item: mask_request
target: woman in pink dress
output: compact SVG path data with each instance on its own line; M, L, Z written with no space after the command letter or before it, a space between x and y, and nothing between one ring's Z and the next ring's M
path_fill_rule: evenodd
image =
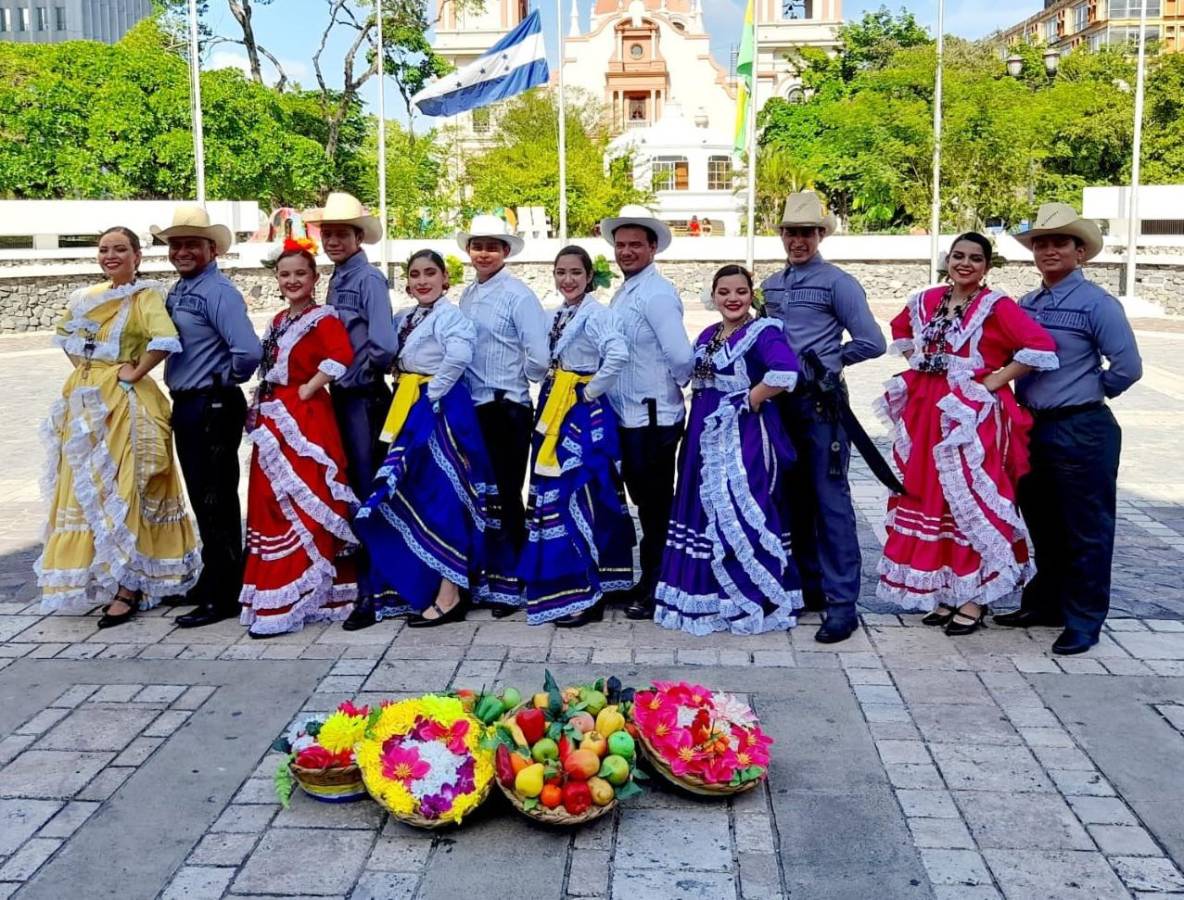
M1030 371L1057 368L1054 339L1010 298L985 286L993 249L988 239L972 231L955 239L948 257L949 283L915 293L891 324L893 347L905 356L910 369L890 380L876 410L892 428L893 458L908 493L888 499L887 538L879 565L878 596L905 611L929 611L923 623L942 626L949 635L971 634L981 626L988 604L1023 587L1034 573L1025 526L1016 503L1016 484L1028 468L1027 437L1032 417L1015 400L1010 383Z

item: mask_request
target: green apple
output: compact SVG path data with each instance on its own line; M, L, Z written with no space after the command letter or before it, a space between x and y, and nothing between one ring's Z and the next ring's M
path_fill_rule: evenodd
M598 775L614 786L621 786L629 779L630 769L628 762L622 757L611 753L603 759Z
M559 752L557 743L553 740L549 738L542 738L532 746L531 754L534 761L538 763L542 763L548 760L553 760L558 758Z
M635 743L633 737L627 732L623 730L612 733L608 738L608 750L610 754L614 754L623 758L627 761L632 760L635 754Z

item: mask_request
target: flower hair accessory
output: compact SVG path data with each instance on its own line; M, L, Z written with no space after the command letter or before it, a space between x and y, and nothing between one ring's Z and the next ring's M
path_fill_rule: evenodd
M261 261L266 268L275 268L280 258L286 254L296 252L306 252L315 259L320 249L316 241L308 237L285 237L282 243L276 244Z

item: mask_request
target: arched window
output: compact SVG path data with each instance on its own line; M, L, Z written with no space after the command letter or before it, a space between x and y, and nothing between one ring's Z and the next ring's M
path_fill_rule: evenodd
M799 85L791 85L785 92L785 96L787 101L792 104L800 104L804 103L806 99L804 90Z

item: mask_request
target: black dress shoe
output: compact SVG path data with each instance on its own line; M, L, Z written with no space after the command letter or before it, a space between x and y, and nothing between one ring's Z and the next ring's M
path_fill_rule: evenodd
M109 612L109 606L103 608L103 614L97 622L98 629L105 629L118 626L131 620L139 610L140 595L138 591L134 597L118 596L114 599L124 602L129 607L124 613L113 614Z
M355 631L364 629L376 624L377 620L372 599L359 600L347 618L342 624L343 631Z
M987 613L987 607L981 606L977 614L963 612L960 607L951 617L944 629L946 636L963 636L972 634L981 628L985 628L984 619Z
M513 615L519 611L518 608L499 604L491 607L491 614L494 619L502 619Z
M1098 643L1097 636L1066 627L1061 634L1052 645L1052 653L1059 655L1077 655L1087 651Z
M434 618L426 618L421 615L411 618L406 625L410 628L430 628L464 620L470 605L461 599L451 609L444 611L433 601L429 608L435 610L438 615Z
M815 641L824 644L832 644L844 641L851 637L858 628L858 617L853 614L849 616L828 616L815 634Z
M648 592L643 594L639 594L627 604L624 611L626 618L636 621L653 620L656 602Z
M598 603L580 612L557 619L554 623L557 628L577 628L589 623L604 621L604 611L602 603Z
M992 617L992 622L997 625L1005 627L1064 627L1064 622L1058 618L1047 614L1021 608L1012 612L999 614Z
M921 619L921 623L926 626L944 626L949 623L956 613L956 608L948 605L939 603L935 609Z
M238 617L240 613L240 607L217 607L207 604L203 604L191 612L175 618L178 628L193 628L207 626L224 620Z

